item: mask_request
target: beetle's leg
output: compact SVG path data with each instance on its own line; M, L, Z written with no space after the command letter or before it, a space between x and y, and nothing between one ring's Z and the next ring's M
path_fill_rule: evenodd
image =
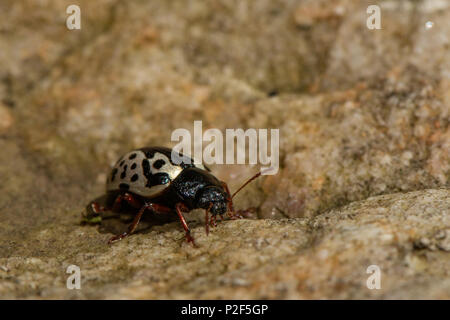
M159 204L152 203L148 203L149 208L156 214L163 214L172 213L173 211L174 210L170 208Z
M105 207L100 205L97 201L93 201L87 206L85 211L82 215L84 221L90 223L91 223L97 220L101 221L100 214L107 211Z
M212 215L210 221L210 225L214 227L217 227L216 219L216 215ZM222 219L223 221L223 216Z
M91 201L93 202L89 203L87 207L86 206L85 214L83 214L84 217L89 219L93 217L99 216L100 214L105 212L109 210L109 209L101 205L100 204L98 201Z
M183 227L186 233L186 236L187 242L190 242L195 246L194 238L190 235L190 230L184 217L182 213L182 211L186 211L187 210L186 206L182 203L181 202L176 204L175 208Z
M98 202L94 201L90 204L90 206L92 210L95 214L99 214L104 212L108 210L106 207L100 205Z
M232 198L230 191L227 184L225 182L221 181L221 183L227 194L227 213L230 217L230 213L234 213L234 209L233 205Z
M227 211L227 214L230 219L234 220L238 219L242 219L244 217L239 213L243 210L234 211L234 208L232 207L231 206L232 210L233 211Z
M89 203L84 211L81 215L82 215L82 224L86 223L91 224L96 224L101 222L102 218L101 214L108 211L108 208L105 207L101 205L98 201L95 200L90 203Z
M171 209L167 207L161 205L150 203L145 203L141 208L128 228L127 232L117 235L111 238L108 242L110 244L115 241L120 240L133 233L136 229L145 210L149 209L156 213L167 213L171 212ZM128 201L125 197L124 199Z
M207 235L209 235L209 214L210 210L213 205L213 203L210 203L209 207L205 211L205 230ZM211 220L212 218L215 215L211 215Z
M209 209L205 210L205 231L208 236L209 234Z
M135 198L132 194L128 193L124 193L123 195L120 195L116 198L112 207L112 211L119 211L121 207L122 201L125 201L130 205L135 208L140 208L142 207L142 203Z
M229 218L232 220L243 219L244 217L240 214L237 212L232 212L228 214Z
M243 216L247 217L246 213L248 211L252 212L256 208L250 208L246 210L241 210L235 211L234 208L231 194L227 185L225 182L221 181L222 185L227 193L228 197L227 198L228 209L227 214L231 220L241 219L245 217Z
M118 235L114 236L109 239L108 244L110 244L118 240L120 240L131 234L136 228L139 222L141 217L144 212L148 207L148 206L146 203L139 211L135 217L132 223L128 228L128 231Z

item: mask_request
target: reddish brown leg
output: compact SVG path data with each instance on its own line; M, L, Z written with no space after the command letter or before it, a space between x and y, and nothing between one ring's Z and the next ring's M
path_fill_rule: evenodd
M82 223L98 223L101 221L102 217L101 218L101 213L108 211L108 209L100 205L97 201L93 201L87 206L85 211L82 214L83 219Z
M148 207L147 205L144 205L139 211L137 215L135 217L132 223L128 228L128 231L118 235L114 236L109 239L108 244L110 244L118 240L120 240L131 234L136 228L138 224L143 213Z
M213 227L217 227L216 219L216 215L212 215L210 221L210 225ZM222 220L223 222L223 218L222 216Z
M142 204L131 195L133 194L126 193L125 194L117 196L112 207L106 207L102 206L96 201L91 202L89 206L92 212L92 213L97 214L103 213L109 211L115 211L115 212L119 211L121 207L122 201L125 201L135 208L141 208Z
M153 211L155 213L167 213L171 212L171 209L167 207L161 205L150 203L145 203L141 208L128 228L127 232L114 236L113 237L109 239L108 244L110 244L115 241L120 240L128 236L133 233L136 229L139 223L143 213L148 209Z
M209 235L209 210L205 210L205 230L207 235Z
M108 209L103 206L102 206L97 202L92 202L90 205L92 210L95 214L99 214L108 210Z
M122 201L125 201L133 207L136 208L140 208L142 207L142 203L135 198L132 194L128 193L124 193L123 195L119 195L114 202L112 209L112 211L119 211L121 207Z
M183 203L179 202L181 203L177 203L175 208L184 229L186 233L186 239L188 243L190 242L195 246L194 238L190 235L190 230L182 213L182 211L186 211L188 210L186 206Z
M209 213L211 208L213 204L211 203L208 209L205 210L205 230L207 235L209 235ZM212 220L212 217L215 215L212 215L211 218Z
M237 212L232 212L228 214L229 218L232 220L243 219L243 216L241 215Z
M86 208L85 212L82 216L89 217L97 216L104 212L108 211L109 209L101 205L96 201L92 201Z
M232 197L229 189L227 184L225 182L221 181L222 185L224 188L228 196L227 199L227 208L228 206L227 214L229 215L231 211L233 214L234 210L232 199Z
M222 185L227 193L228 197L227 198L227 207L228 205L227 215L228 215L230 219L234 220L243 218L240 214L235 212L232 200L232 197L228 187L226 183L222 181Z

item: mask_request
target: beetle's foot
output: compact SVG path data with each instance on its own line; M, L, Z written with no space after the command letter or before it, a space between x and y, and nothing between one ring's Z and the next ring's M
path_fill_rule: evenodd
M117 241L121 240L129 235L127 232L125 232L123 233L112 237L108 240L108 244L111 244Z
M196 243L195 243L194 239L190 234L190 232L186 232L186 241L189 243L193 243L191 244L195 247L197 247Z
M240 211L236 211L238 212L230 212L228 215L231 220L243 219L244 218L240 213Z
M210 222L209 223L211 227L217 227L217 217L214 215L212 215L210 219Z
M239 210L235 213L238 213L236 214L244 218L251 219L256 219L257 217L256 212L257 214L257 208L255 207L251 207L244 210Z
M207 237L209 234L209 224L207 220L205 223L205 230Z
M209 235L209 227L217 227L217 216L215 215L211 215L208 221L205 221L205 225L206 235ZM223 221L223 218L222 219Z

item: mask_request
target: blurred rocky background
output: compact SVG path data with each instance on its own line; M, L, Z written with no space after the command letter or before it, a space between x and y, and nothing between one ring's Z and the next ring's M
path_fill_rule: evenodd
M285 299L324 298L450 298L450 2L443 0L380 1L382 30L369 30L366 25L368 1L350 0L167 1L111 0L89 1L1 0L0 11L0 298L262 298ZM206 237L201 221L194 213L189 220L201 248L195 249L185 243L179 222L149 228L111 247L105 244L111 234L101 226L80 226L80 215L87 203L104 192L104 183L110 164L131 148L152 145L174 146L169 139L174 128L192 128L194 120L203 120L203 128L280 128L280 172L254 182L236 198L236 207L256 206L258 220L225 221ZM258 168L249 166L217 165L211 169L234 190ZM71 264L81 266L82 290L66 290L66 267ZM73 3L81 6L81 30L66 29L67 7ZM368 290L366 268L377 264L382 271L381 290Z

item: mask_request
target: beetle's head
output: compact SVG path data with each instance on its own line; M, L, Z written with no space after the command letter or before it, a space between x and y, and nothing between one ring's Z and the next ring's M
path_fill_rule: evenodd
M220 187L216 186L206 186L201 192L197 203L199 207L208 210L214 215L219 215L227 213L228 200L228 196L224 189Z

